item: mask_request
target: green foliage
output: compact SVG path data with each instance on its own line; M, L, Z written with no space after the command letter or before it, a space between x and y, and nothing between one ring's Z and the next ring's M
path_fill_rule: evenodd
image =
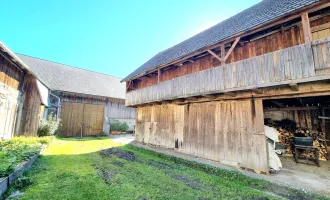
M127 131L129 127L127 123L125 122L123 122L123 123L117 120L111 119L110 122L110 130L113 131L121 131L125 132Z
M24 137L15 137L10 140L2 141L0 141L0 177L2 177L6 176L12 172L17 164L27 159L38 152L41 148L43 143L44 144L48 144L51 140L53 138L48 137L44 138Z
M119 144L112 143L108 138L96 137L98 138L68 139L59 139L50 145L46 152L47 156L41 157L31 170L26 175L34 182L31 186L22 190L24 194L21 199L63 199L181 199L302 199L327 199L323 197L260 180L251 178L237 172L220 169L190 161L138 148L128 145L119 147L120 154L105 155L97 152L97 149L104 149L112 147ZM131 160L127 160L125 154L133 155L137 159Z
M19 177L14 183L14 188L17 189L22 189L31 185L32 182L31 182L30 178L23 176Z
M39 137L46 136L57 135L59 130L60 124L60 119L56 119L56 116L54 116L51 114L49 115L48 115L47 119L41 119L38 129L38 135Z

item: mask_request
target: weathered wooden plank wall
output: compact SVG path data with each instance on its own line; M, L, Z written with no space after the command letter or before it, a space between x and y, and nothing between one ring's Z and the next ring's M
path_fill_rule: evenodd
M126 97L126 106L146 103L155 101L178 98L217 92L224 92L241 90L285 84L289 83L293 80L301 80L305 78L315 77L314 64L311 43L304 44L285 49L229 64L197 72L183 76L148 87L127 92Z
M65 137L70 137L91 136L100 135L103 130L104 106L100 104L85 104L81 103L63 102L62 105L61 119L62 127L60 132L60 136Z
M242 167L252 169L259 171L268 172L268 162L266 140L264 133L263 118L263 109L261 100L239 100L234 101L223 101L217 102L199 103L187 105L181 105L167 104L141 107L137 108L136 141L157 145L169 148L176 148L180 149L185 153L213 160L218 161L224 164Z
M105 108L105 116L110 119L135 119L136 115L136 109L134 108L129 108L124 106L126 105L122 102L112 102L110 101L106 103Z
M270 111L266 110L264 110L264 118L269 118L273 120L279 121L284 119L288 119L296 122L297 127L308 128L313 130L317 130L321 128L320 126L318 117L321 116L320 111L319 109L312 109L314 110L309 109L303 110L304 109L298 110L288 110Z
M294 26L285 30L281 30L272 34L263 37L257 36L261 38L249 41L243 45L237 45L234 50L228 58L225 64L236 62L253 57L287 48L304 43L303 33L301 24L300 26ZM220 61L210 55L197 59L194 63L187 63L182 66L170 69L162 72L160 80L163 81L170 80L174 78L186 75L192 73L215 67L217 67L221 65ZM313 19L310 24L312 29L313 35L313 40L319 39L330 36L329 31L329 26L325 26L330 22L330 15L326 15L319 18ZM158 79L157 76L152 76L148 78L146 77L140 80L133 80L133 88L138 89L154 85L158 83ZM226 50L228 51L229 46Z
M20 124L19 128L18 135L31 136L37 136L37 131L39 123L40 117L39 112L40 114L41 100L41 99L38 91L36 79L32 75L28 74L25 77L24 82L23 89L25 92L25 96L23 104L21 116L19 124Z
M115 119L135 119L135 108L133 108L125 107L125 100L123 99L116 99L103 97L84 95L86 94L78 94L63 92L56 92L54 93L60 97L62 102L71 102L78 103L93 104L97 104L104 105L104 110L105 117Z
M184 126L184 116L185 106L181 106L166 104L168 105L158 105L138 108L137 114L136 125L135 139L140 142L172 148L181 146L182 142Z
M330 74L330 37L325 38L321 39L312 42L312 47L315 64L315 70L317 75L323 75Z
M0 82L3 83L8 86L15 89L19 89L19 88L23 82L24 78L24 73L16 66L10 62L1 54L0 55Z
M0 105L0 138L9 139L14 136L16 123L17 119L17 108L21 102L22 92L20 91L24 78L24 73L16 66L11 62L6 59L1 53L0 56L0 100L1 98Z

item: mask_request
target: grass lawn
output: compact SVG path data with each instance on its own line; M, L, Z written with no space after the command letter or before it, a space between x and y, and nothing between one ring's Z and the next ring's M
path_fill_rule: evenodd
M22 199L116 199L230 199L279 199L283 198L294 199L326 199L322 197L278 186L259 180L249 178L238 173L226 171L171 157L145 150L139 149L129 145L121 146L117 148L107 149L119 145L106 138L63 139L57 138L46 150L26 175L33 183L22 190L23 194Z

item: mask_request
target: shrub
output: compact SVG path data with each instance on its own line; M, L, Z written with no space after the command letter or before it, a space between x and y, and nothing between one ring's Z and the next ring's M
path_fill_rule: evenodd
M52 139L52 137L37 138L31 137L15 137L10 140L2 141L0 141L0 177L3 177L11 173L14 169L17 164L25 160L27 160L32 156L36 154L41 148L43 144L45 144L49 143Z
M49 136L58 134L59 129L60 125L60 119L56 119L56 116L54 116L50 114L47 118L48 119L41 119L38 129L38 136L40 137L45 136Z
M125 132L127 131L129 127L127 123L125 122L121 122L117 120L112 119L111 121L110 119L110 130L113 131L121 131Z

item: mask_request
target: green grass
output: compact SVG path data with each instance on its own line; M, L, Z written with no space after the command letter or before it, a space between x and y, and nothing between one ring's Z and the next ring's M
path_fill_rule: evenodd
M57 139L49 146L44 154L39 159L34 166L26 175L32 181L32 185L23 189L24 194L21 199L127 199L277 199L281 198L300 199L326 199L323 197L304 193L299 191L273 185L264 181L249 178L238 173L218 169L188 161L183 160L141 149L128 145L119 147L121 155L133 157L126 152L132 152L135 159L130 161L119 157L115 155L103 155L98 151L118 145L105 138L86 138L84 139Z

